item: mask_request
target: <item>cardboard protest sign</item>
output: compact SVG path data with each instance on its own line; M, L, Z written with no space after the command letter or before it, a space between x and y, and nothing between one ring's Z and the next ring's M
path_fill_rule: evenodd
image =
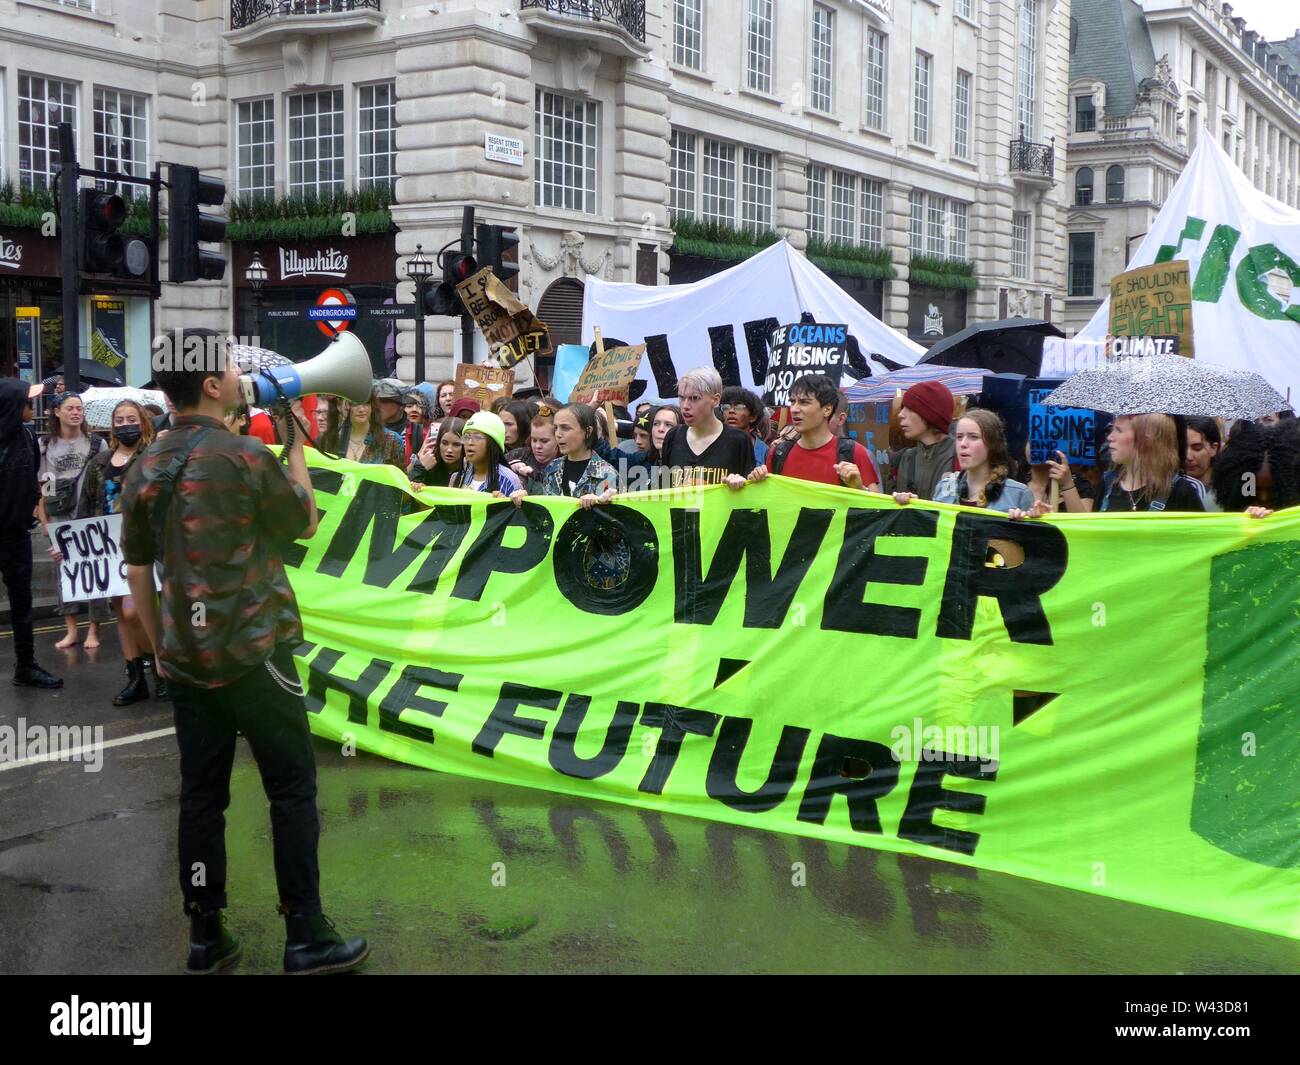
M553 351L548 329L495 275L490 267L486 267L456 286L458 295L496 356L505 367L511 367L530 355L547 355Z
M688 497L636 491L592 512L567 497L529 496L518 509L482 493L430 487L416 494L400 469L341 463L308 448L309 466L353 476L316 479L321 525L309 544L285 557L305 632L294 653L313 733L405 764L509 784L986 869L1299 939L1300 850L1294 833L1300 732L1279 708L1295 701L1295 570L1300 510L1282 510L1263 523L1241 514L1170 514L1147 521L1112 512L1017 523L996 512L920 502L901 509L888 497L779 476L734 493L718 485ZM831 682L809 660L872 671L871 687ZM987 566L990 541L1013 542L1024 564ZM502 649L500 611L519 632L546 634ZM1152 634L1195 653L1152 655ZM816 604L818 621L790 632L807 604ZM619 659L590 652L595 630ZM594 547L616 532L623 543L618 553ZM1107 600L1106 625L1096 624L1098 596Z
M1065 454L1070 465L1091 466L1096 464L1096 412L1088 409L1053 406L1047 406L1044 401L1056 387L1028 388L1028 428L1030 459L1031 464L1040 464L1056 460L1058 451Z
M126 563L120 546L122 515L112 515L73 520L49 525L51 541L64 557L58 565L60 585L64 603L83 602L113 596L130 595Z
M1115 276L1111 283L1109 354L1178 354L1193 358L1192 305L1188 262L1183 260L1160 263L1128 271ZM1122 340L1131 337L1152 338L1152 342L1133 345Z
M599 405L608 402L627 405L629 401L629 390L646 349L643 344L634 346L616 346L596 353L587 363L570 395L569 402L583 402Z
M771 350L764 387L764 403L770 407L788 407L790 389L800 378L814 374L824 374L838 385L846 356L848 331L844 324L795 323L776 327L771 334Z
M496 399L512 395L515 379L514 370L484 365L459 363L456 367L454 398L468 396L477 400L481 409L487 410Z

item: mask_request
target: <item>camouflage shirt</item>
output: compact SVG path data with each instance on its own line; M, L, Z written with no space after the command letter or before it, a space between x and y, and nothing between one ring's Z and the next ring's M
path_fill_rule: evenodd
M151 445L129 473L122 497L124 558L131 565L151 565L156 559L162 562L159 657L170 678L200 688L222 688L265 661L279 642L301 640L302 630L297 605L281 559L282 552L308 525L311 507L305 491L293 482L261 440L231 434L221 422L203 415L175 416L172 430ZM163 545L156 545L151 511L159 493L158 474L201 427L213 430L195 447L175 487L162 531Z

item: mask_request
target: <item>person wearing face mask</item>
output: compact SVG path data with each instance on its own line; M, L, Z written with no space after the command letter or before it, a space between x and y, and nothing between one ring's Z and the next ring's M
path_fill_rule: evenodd
M104 447L103 439L90 431L85 419L83 402L78 394L65 392L56 395L48 405L49 419L48 433L41 441L40 478L43 487L37 516L48 539L50 525L80 517L77 510L86 466ZM66 629L64 638L54 645L61 650L75 646L79 641L78 618L82 603L64 603L62 595L63 581L56 584L59 596L59 612L64 616ZM86 602L89 623L85 643L87 651L99 647L99 625L108 620L109 602L106 598ZM57 565L63 561L62 554L51 538L48 553Z
M13 684L44 689L62 688L63 681L40 667L36 662L32 610L32 545L30 529L40 496L37 474L40 461L38 445L29 425L34 415L32 401L42 393L42 385L4 378L0 383L0 572L9 600L15 658Z
M82 517L109 515L121 512L123 486L132 468L154 439L153 425L141 405L132 400L124 400L116 405L112 413L109 446L87 465L83 482L79 512ZM127 667L127 684L112 700L113 706L126 706L149 698L146 659L152 660L154 649L148 633L141 623L132 596L117 596L112 599L113 610L118 620L118 636ZM155 695L162 700L168 697L166 678L155 675Z
M462 440L465 424L464 419L448 418L443 420L436 437L432 435L426 438L424 445L407 470L408 477L418 486L448 487L453 476L460 472L464 465L464 449Z

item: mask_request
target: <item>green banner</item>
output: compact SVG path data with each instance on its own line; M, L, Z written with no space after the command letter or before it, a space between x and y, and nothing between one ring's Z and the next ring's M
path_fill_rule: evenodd
M1300 669L1300 512L1259 521L1226 514L1078 514L1019 524L990 513L929 503L899 508L888 498L777 477L735 493L723 487L634 494L586 512L569 499L530 497L522 507L481 494L430 488L414 494L399 470L330 460L310 451L321 526L288 560L307 635L297 655L315 733L395 760L453 773L953 861L1300 938L1300 730L1289 720Z

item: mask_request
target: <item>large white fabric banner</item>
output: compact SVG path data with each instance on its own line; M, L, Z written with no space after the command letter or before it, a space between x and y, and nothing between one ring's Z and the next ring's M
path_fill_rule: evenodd
M775 326L799 321L802 312L809 312L817 322L845 324L874 375L892 368L871 357L878 354L896 365L913 366L926 350L885 325L784 240L736 266L689 285L653 286L608 282L589 276L585 286L582 341L590 345L598 326L606 343L647 344L647 352L637 376L648 383L644 399L676 400L675 380L690 368L716 366L727 383L737 383L761 393L766 365L768 335ZM867 374L846 371L847 383Z
M1173 260L1189 260L1192 281L1193 333L1196 358L1259 373L1294 404L1300 403L1300 212L1256 190L1211 137L1204 136L1127 269ZM1078 337L1103 340L1108 331L1109 303L1107 299Z

